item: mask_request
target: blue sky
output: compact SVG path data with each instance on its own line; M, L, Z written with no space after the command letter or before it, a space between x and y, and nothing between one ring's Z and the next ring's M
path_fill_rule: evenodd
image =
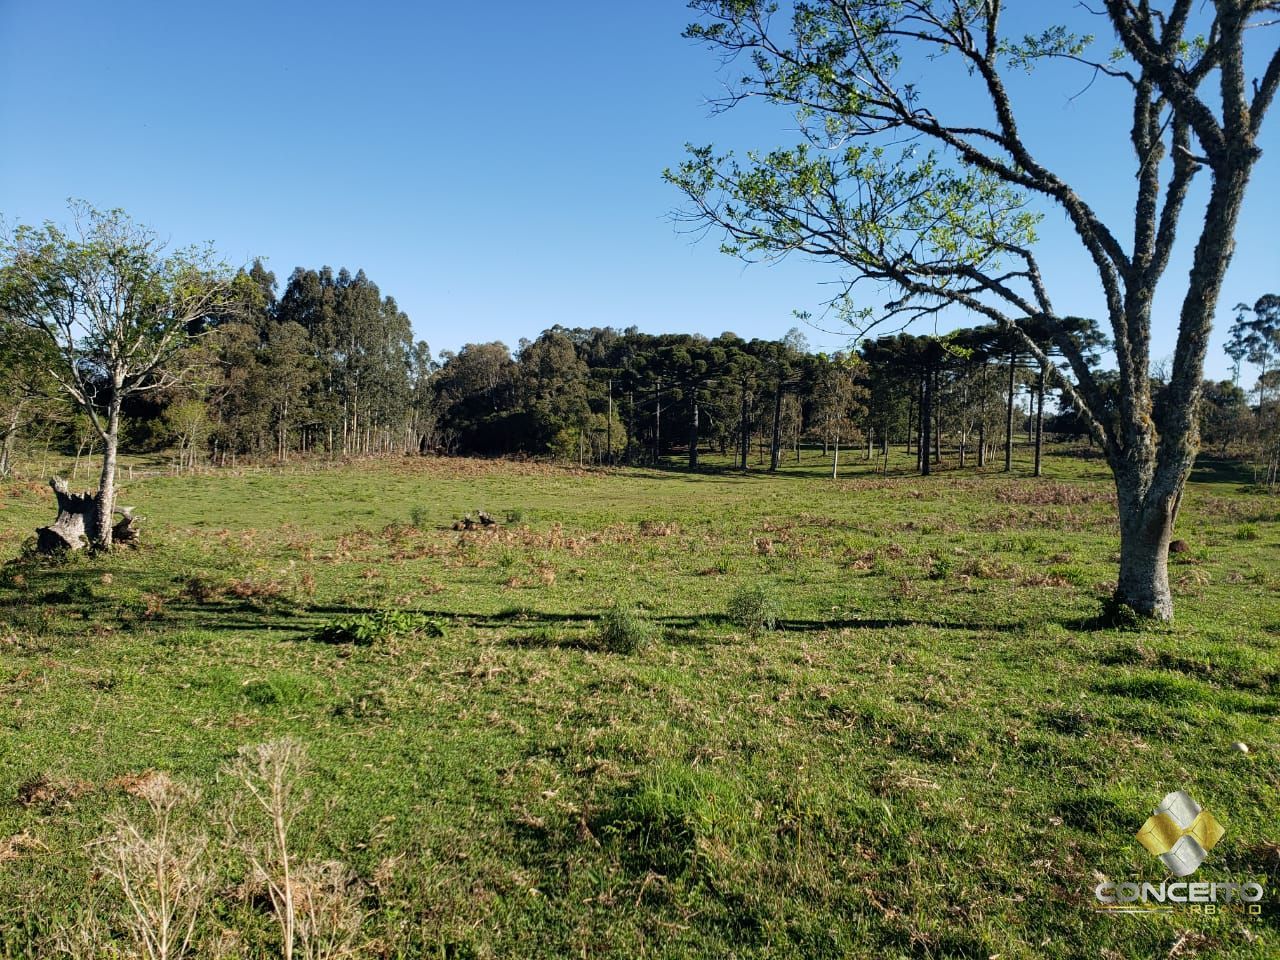
M210 239L232 263L261 255L282 280L295 265L361 267L409 312L417 334L438 351L490 338L515 343L555 323L778 337L794 324L792 310L819 311L834 270L804 263L747 267L718 253L716 242L679 235L667 216L680 199L661 179L662 169L679 161L685 142L767 147L797 140L793 119L777 108L746 109L712 119L705 100L722 92L715 56L680 38L689 14L680 0L625 3L551 2L434 3L222 2L214 4L0 0L0 213L22 222L61 218L71 195L103 207L120 206L179 243ZM1131 161L1109 145L1128 128L1123 104L1101 83L1072 100L1087 78L1052 72L1017 89L1031 140L1106 214L1123 220L1132 188ZM1280 288L1280 259L1273 229L1280 217L1280 136L1268 125L1222 306L1209 373L1226 375L1220 344L1233 304ZM1041 256L1060 310L1097 313L1096 285L1058 214L1046 220ZM1157 313L1155 356L1171 352L1182 261L1172 266ZM921 82L935 86L946 108L965 109L945 68L920 65ZM816 347L840 348L844 336L806 330Z

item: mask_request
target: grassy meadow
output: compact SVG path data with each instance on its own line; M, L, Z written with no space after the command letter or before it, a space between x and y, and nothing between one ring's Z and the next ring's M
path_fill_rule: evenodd
M1043 479L947 470L929 478L878 475L849 453L839 482L816 450L776 475L652 470L580 470L528 463L420 459L136 479L120 498L145 516L142 548L51 564L19 557L34 527L52 520L52 495L39 479L6 482L0 494L0 775L0 957L47 957L99 917L98 936L125 943L119 888L101 863L110 818L146 816L138 785L161 770L199 794L182 807L181 829L208 835L212 893L196 921L197 956L280 957L268 896L227 826L252 818L230 766L241 747L294 736L308 753L291 841L300 860L341 863L341 892L362 916L355 957L1069 958L1280 957L1280 504L1227 464L1196 470L1177 531L1190 547L1171 562L1178 618L1171 628L1112 630L1095 619L1114 578L1118 539L1111 485L1103 462L1052 453ZM1104 878L1158 882L1167 874L1133 837L1165 792L1185 788L1227 827L1196 880L1256 878L1268 887L1264 910L1117 916L1095 911L1092 888ZM503 521L498 528L454 532L453 521L481 509Z

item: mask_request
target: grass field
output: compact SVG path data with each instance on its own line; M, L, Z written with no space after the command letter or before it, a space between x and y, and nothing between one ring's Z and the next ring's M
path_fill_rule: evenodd
M142 816L136 783L158 770L201 792L185 815L209 836L215 892L198 924L201 954L280 956L263 889L224 836L243 791L226 769L240 747L293 735L307 746L306 803L292 831L299 858L340 861L351 873L342 890L364 913L358 957L1280 957L1280 502L1245 489L1230 466L1204 466L1189 486L1178 533L1191 548L1173 559L1177 623L1140 632L1098 628L1099 597L1111 589L1118 546L1112 494L1103 463L1051 455L1044 480L943 472L928 479L872 476L854 456L838 483L814 451L776 476L629 470L586 472L534 464L421 460L137 480L121 497L146 516L144 548L50 565L16 559L0 569L0 957L41 957L95 913L119 936L119 892L100 866L107 818ZM1103 878L1159 882L1166 873L1133 836L1165 792L1184 788L1218 817L1228 832L1193 880L1257 879L1268 887L1264 909L1115 916L1095 911L1092 888ZM0 558L15 558L34 527L53 517L46 486L9 482L0 503ZM372 643L334 643L324 628L390 609L422 615L366 619ZM634 651L605 644L598 619L617 604L635 615L615 618ZM458 533L449 524L477 508L507 520L498 529ZM775 614L777 630L750 628Z

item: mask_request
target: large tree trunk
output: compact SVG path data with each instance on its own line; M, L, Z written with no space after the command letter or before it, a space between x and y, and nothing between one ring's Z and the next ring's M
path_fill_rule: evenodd
M740 414L740 467L743 472L748 471L749 443L750 436L749 429L749 410L748 395L745 382L741 391Z
M1173 490L1149 490L1145 497L1140 494L1141 482L1124 474L1117 474L1118 505L1121 534L1121 558L1115 600L1142 616L1168 621L1173 619L1173 605L1168 578L1168 551L1176 515L1178 497Z
M97 506L96 522L89 534L95 545L103 549L110 549L113 541L113 533L111 520L115 509L115 480L117 465L117 454L119 431L120 407L118 400L113 399L109 412L107 429L104 436L104 459L97 497Z

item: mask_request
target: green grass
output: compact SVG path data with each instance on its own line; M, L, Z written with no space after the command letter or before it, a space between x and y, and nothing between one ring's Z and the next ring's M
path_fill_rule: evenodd
M198 789L213 835L236 788L223 771L239 747L291 734L309 745L309 803L294 832L304 855L341 860L362 880L369 957L1130 957L1175 956L1274 957L1280 949L1276 897L1280 892L1280 575L1280 505L1214 475L1189 487L1177 532L1191 547L1170 565L1179 618L1171 628L1100 630L1092 624L1114 579L1118 532L1103 464L1052 455L1044 480L944 471L928 479L865 474L856 460L836 483L815 451L777 476L651 471L583 471L528 464L420 460L136 480L122 496L145 516L143 549L49 565L14 561L0 570L0 957L45 957L53 930L91 903L111 904L92 846L109 814L137 810L121 779L154 768ZM1098 876L1159 882L1163 871L1132 837L1166 791L1184 788L1222 820L1228 832L1195 879L1260 878L1269 890L1264 914L1104 916L1090 906ZM278 956L273 932L236 856L218 855L219 894L202 927L239 931L244 956ZM15 480L0 487L0 557L16 557L32 529L52 517L47 487ZM743 627L731 600L760 585L778 629ZM601 636L617 609L650 641L611 650ZM459 534L449 524L480 509L517 523ZM365 630L369 642L329 642Z

